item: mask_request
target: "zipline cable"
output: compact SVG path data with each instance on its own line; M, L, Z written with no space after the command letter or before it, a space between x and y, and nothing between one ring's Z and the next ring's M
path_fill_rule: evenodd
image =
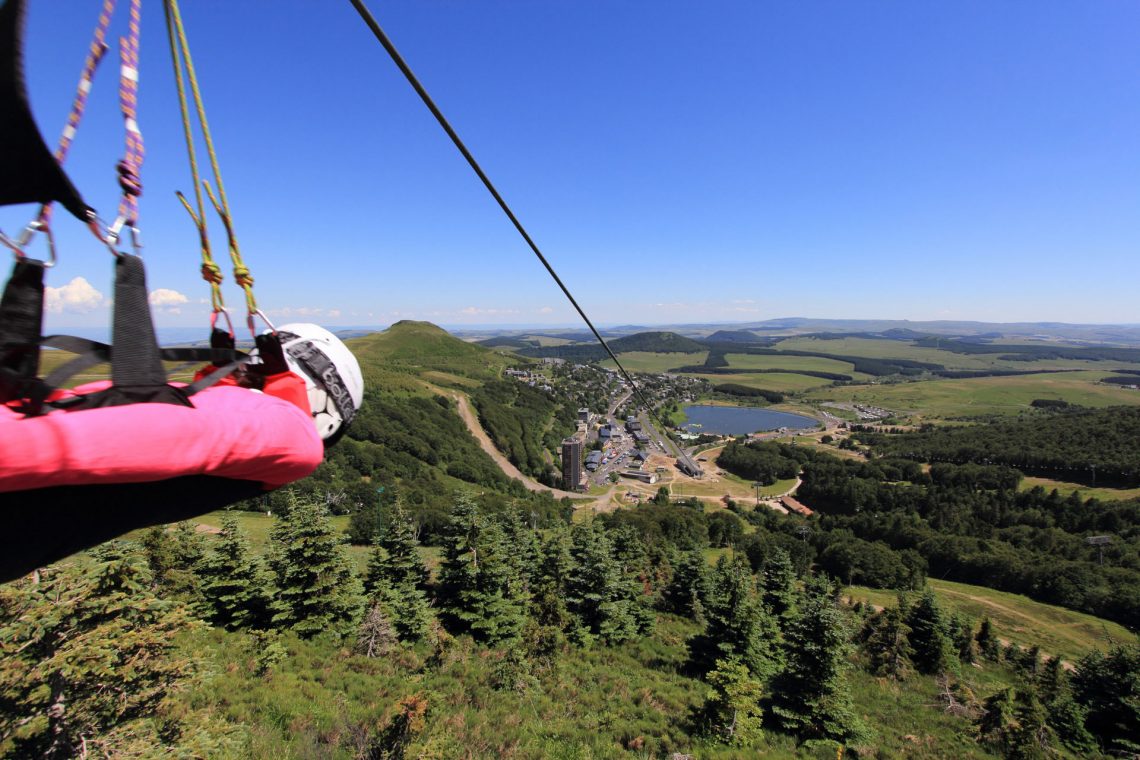
M403 74L514 226L557 284L609 356L614 362L644 408L664 430L665 426L646 400L639 387L614 353L536 244L482 169L373 16L362 0L349 0L360 16Z

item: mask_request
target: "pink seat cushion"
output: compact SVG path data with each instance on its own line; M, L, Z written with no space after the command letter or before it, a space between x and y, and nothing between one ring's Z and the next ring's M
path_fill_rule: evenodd
M193 408L161 403L143 403L70 412L62 409L31 419L0 406L0 492L66 485L148 482L186 475L206 475L262 482L271 489L309 475L323 459L323 444L308 413L286 400L232 385L216 385L192 396ZM76 393L92 392L107 387L107 381L75 388Z

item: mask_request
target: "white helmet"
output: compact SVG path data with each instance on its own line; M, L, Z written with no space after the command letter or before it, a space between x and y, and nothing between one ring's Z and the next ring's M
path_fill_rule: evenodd
M329 331L315 324L293 323L278 327L277 332L289 368L305 380L314 422L320 435L330 446L344 433L363 401L364 382L358 361L344 343Z

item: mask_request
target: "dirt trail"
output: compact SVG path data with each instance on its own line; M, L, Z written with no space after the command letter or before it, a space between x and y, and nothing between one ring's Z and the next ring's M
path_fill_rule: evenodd
M460 416L481 447L495 462L507 476L520 481L527 489L535 492L548 491L556 498L583 499L584 494L555 489L537 482L525 475L496 448L487 433L482 427L467 397L461 393L434 388L439 392L444 393L455 401ZM589 504L582 503L576 504L577 510L588 506L597 511L608 511L615 490L613 487Z

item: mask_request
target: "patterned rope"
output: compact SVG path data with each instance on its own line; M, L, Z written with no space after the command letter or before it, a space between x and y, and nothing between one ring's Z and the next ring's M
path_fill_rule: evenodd
M95 72L108 48L106 37L116 0L104 0L103 4L88 52L69 116L54 155L58 163L63 164L66 158L84 114ZM51 203L42 205L36 221L43 227L49 225L53 210Z
M120 38L121 73L120 78L120 107L124 118L126 133L124 158L117 164L122 195L119 207L119 216L128 227L137 227L138 215L138 197L142 191L139 173L144 156L143 140L137 121L139 49L139 39L141 8L141 0L131 0L127 38Z

